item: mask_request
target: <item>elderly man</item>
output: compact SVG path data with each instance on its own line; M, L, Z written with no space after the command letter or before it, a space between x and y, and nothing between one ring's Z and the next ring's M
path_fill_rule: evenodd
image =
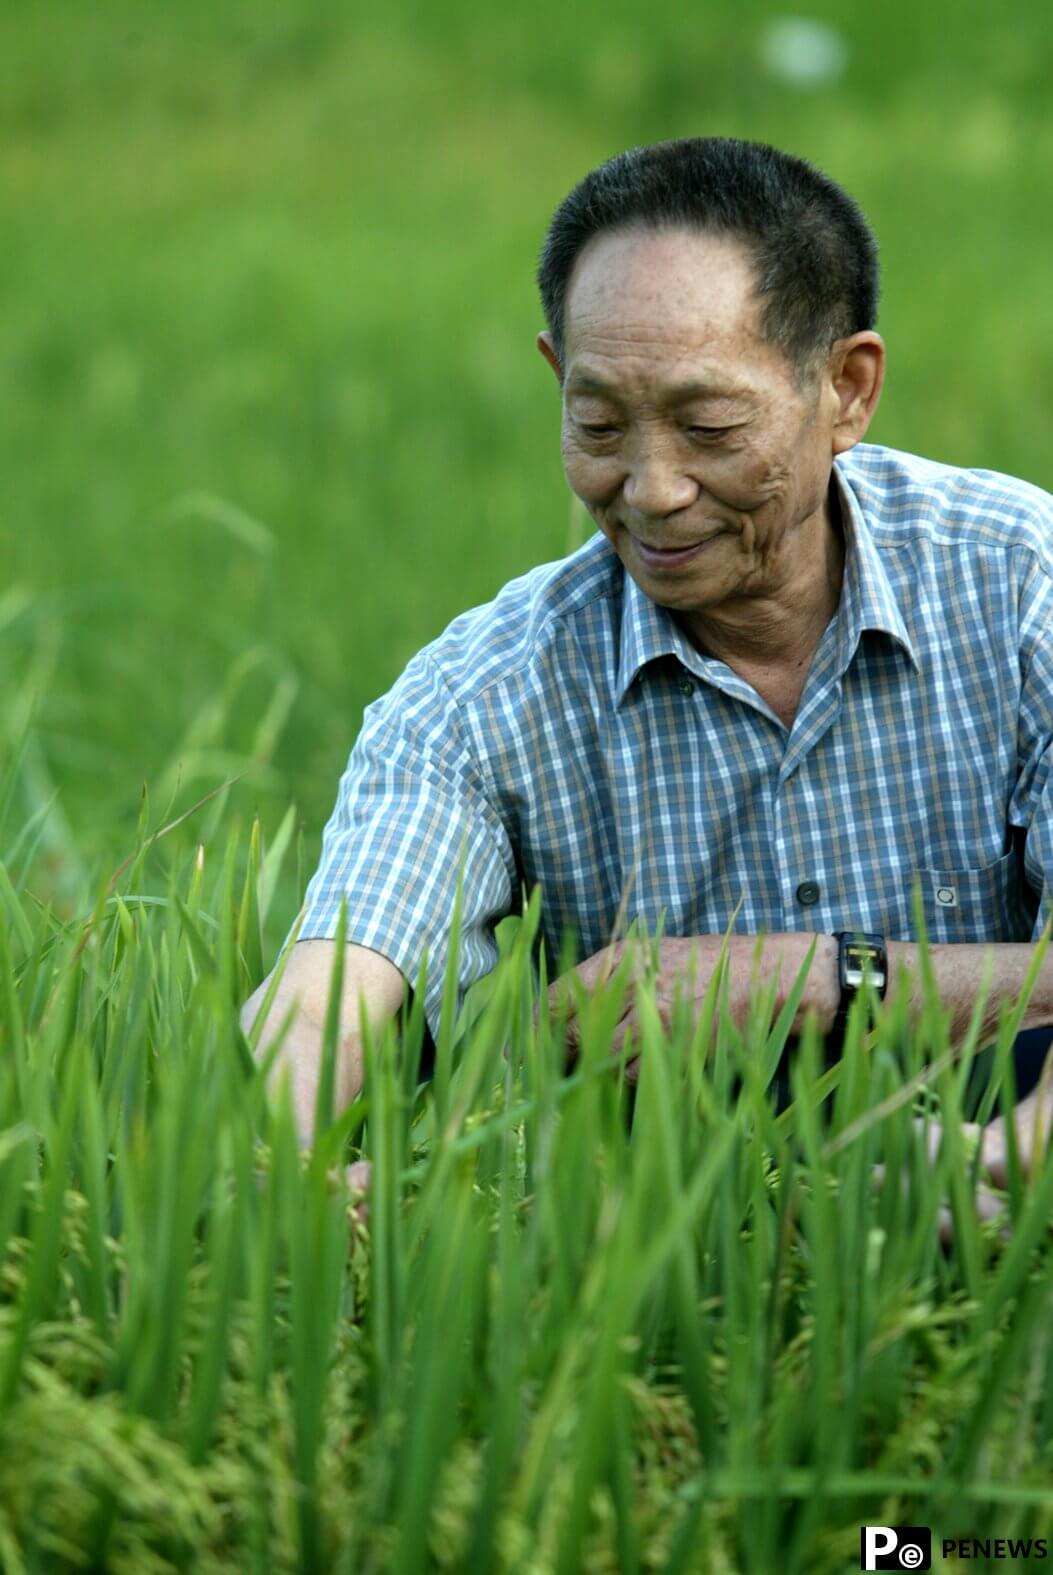
M881 394L886 350L876 330L878 271L875 241L856 203L811 165L763 145L712 137L626 151L588 174L557 209L542 249L538 280L548 326L537 345L560 384L564 472L599 529L579 551L510 581L492 602L464 613L412 660L387 695L370 705L347 766L271 1023L299 996L302 1006L286 1045L302 1134L309 1139L339 900L349 900L339 1098L349 1102L362 1083L358 996L375 1024L398 1012L429 950L425 1018L436 1037L462 837L465 851L460 990L494 967L494 927L539 882L548 956L573 932L588 982L629 883L630 913L663 930L658 987L666 1001L691 964L696 994L705 991L732 913L731 994L743 1009L757 936L763 934L759 983L776 982L780 1004L819 935L796 1029L811 1010L824 1034L841 1024L865 956L877 982L908 972L915 1014L922 1004L911 890L919 883L935 974L955 1043L965 1036L987 952L994 971L981 1044L993 1040L1000 1002L1017 999L1053 900L1053 499L1033 485L988 471L960 469L862 442ZM1022 1023L1030 1031L1053 1025L1053 949ZM1024 1160L1028 1164L1038 1090L1015 1108ZM996 1121L984 1133L988 1162L997 1177L1005 1135ZM242 1010L248 1028L266 989L262 985Z

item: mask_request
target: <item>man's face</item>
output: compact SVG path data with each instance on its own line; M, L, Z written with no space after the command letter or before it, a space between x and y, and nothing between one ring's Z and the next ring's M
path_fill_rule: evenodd
M814 553L814 515L825 506L833 454L846 445L833 432L841 401L828 372L802 389L783 351L761 339L752 262L739 241L685 231L633 231L605 233L587 243L572 271L565 312L562 449L566 478L637 583L656 602L678 611L714 609L739 597L767 595L801 574L801 550ZM679 562L648 560L643 548L681 548L705 543L693 556ZM806 542L801 528L811 519L813 528ZM550 342L542 351L554 363Z

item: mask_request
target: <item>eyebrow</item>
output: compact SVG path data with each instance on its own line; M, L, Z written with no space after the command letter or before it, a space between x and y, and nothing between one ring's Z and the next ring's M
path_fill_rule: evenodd
M671 385L661 391L662 398L668 402L682 402L689 399L703 397L736 398L746 396L749 391L742 385L723 386L702 380L692 380L678 384ZM615 398L619 398L619 390L593 373L582 370L573 372L567 381L566 390L568 394L579 393L595 393Z

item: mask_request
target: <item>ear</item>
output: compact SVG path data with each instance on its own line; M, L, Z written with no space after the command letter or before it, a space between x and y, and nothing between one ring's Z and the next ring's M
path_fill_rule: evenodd
M537 346L544 358L551 366L562 388L563 373L551 334L544 330L537 335Z
M832 433L832 454L837 455L851 448L863 438L879 401L884 379L885 363L885 343L875 331L863 331L835 343L830 368L830 374L837 402Z

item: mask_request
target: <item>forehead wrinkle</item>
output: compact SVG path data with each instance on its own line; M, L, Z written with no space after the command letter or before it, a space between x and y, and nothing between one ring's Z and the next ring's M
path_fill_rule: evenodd
M760 331L755 266L743 244L726 237L676 231L605 233L591 239L571 272L564 309L564 394L591 393L617 400L631 397L638 383L646 386L648 398L669 406L693 397L762 401L773 370L774 351ZM603 378L609 364L614 377L621 377L623 361L627 365L625 389ZM662 374L679 381L660 387ZM592 357L597 349L602 363L597 369Z
M746 384L696 378L656 388L658 398L667 403L680 403L693 398L748 398L753 391ZM567 379L566 393L594 393L615 398L620 397L622 392L619 388L588 368L575 368Z

